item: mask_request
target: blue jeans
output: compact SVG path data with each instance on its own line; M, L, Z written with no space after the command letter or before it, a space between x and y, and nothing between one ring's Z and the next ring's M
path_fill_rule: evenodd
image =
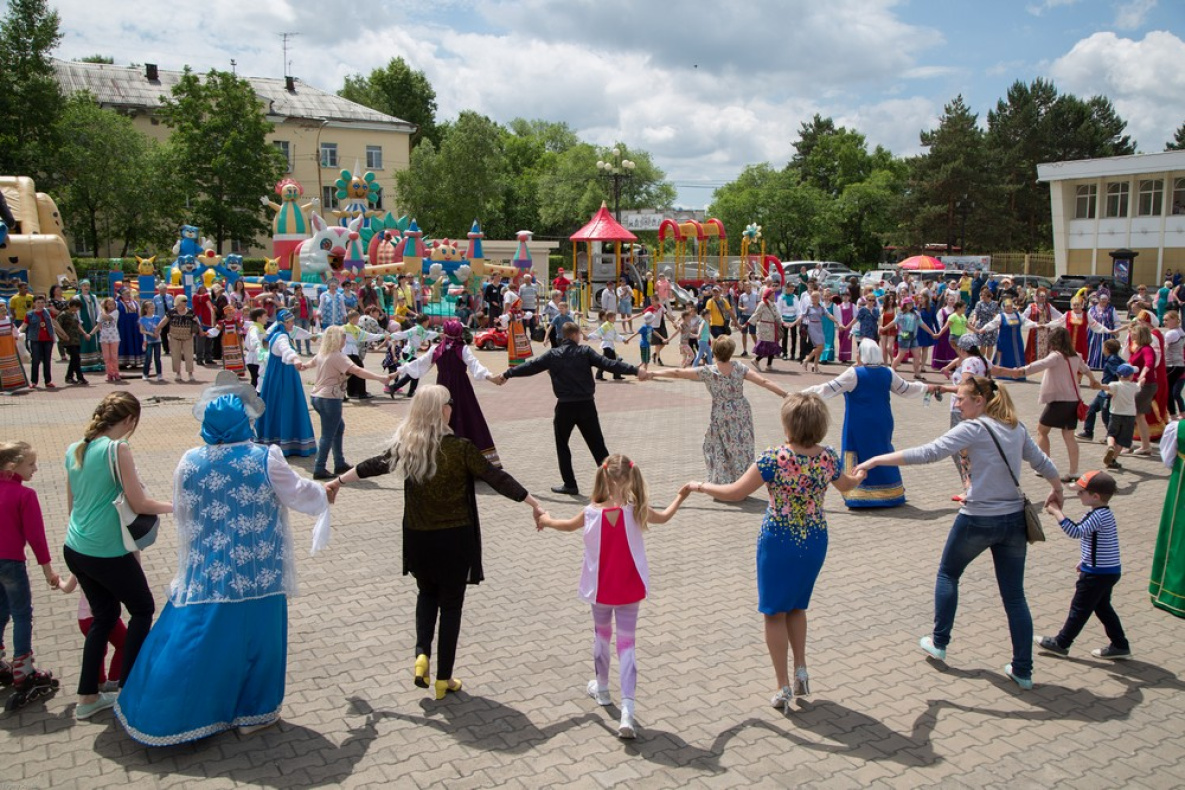
M311 324L309 320L297 318L295 321L295 325L306 330L310 330ZM304 346L304 353L307 355L311 355L311 340L307 339L303 340ZM301 340L295 340L293 344L294 349L299 353L301 348Z
M712 364L712 354L710 341L701 340L698 341L697 353L692 363L692 367L699 367L702 360L704 364Z
M940 562L935 589L935 621L933 639L935 646L945 649L949 643L958 603L958 582L963 572L972 561L986 550L991 549L998 585L1008 621L1013 647L1012 670L1014 675L1021 678L1031 678L1033 626L1023 587L1027 543L1024 511L1020 510L1006 516L970 516L959 513L952 527Z
M13 623L13 657L22 656L31 652L32 616L31 592L27 572L26 562L13 560L0 560L0 646L4 645L3 637L10 619Z
M146 344L144 355L144 359L143 376L147 379L150 375L150 366L154 359L158 377L162 376L161 355L161 342L150 342Z
M313 407L320 417L321 430L313 472L325 472L329 454L332 448L334 459L335 469L343 468L346 464L343 452L344 420L342 414L343 402L339 399L311 397Z
M1110 396L1108 392L1104 390L1097 393L1090 405L1086 416L1083 422L1082 432L1089 436L1093 436L1096 422L1096 418L1101 412L1102 420L1105 429L1109 425L1110 417Z

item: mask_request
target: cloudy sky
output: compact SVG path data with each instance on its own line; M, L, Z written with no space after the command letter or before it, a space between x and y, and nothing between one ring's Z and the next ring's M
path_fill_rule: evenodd
M97 53L113 56L117 63L154 62L166 69L227 67L234 57L240 75L282 76L281 32L296 32L288 55L292 75L335 92L349 73L366 73L398 55L427 74L437 93L441 119L470 108L503 123L519 116L568 122L584 139L603 145L618 141L648 150L677 186L681 204L699 208L710 202L712 189L735 177L747 163L786 163L800 123L816 113L832 117L901 155L919 152L918 131L935 126L944 104L960 93L982 120L1013 81L1046 77L1077 96L1106 95L1113 101L1142 152L1159 151L1185 117L1185 0L749 0L745 3L637 0L384 0L367 3L295 0L176 0L167 4L50 0L61 14L64 37L56 56L68 59Z

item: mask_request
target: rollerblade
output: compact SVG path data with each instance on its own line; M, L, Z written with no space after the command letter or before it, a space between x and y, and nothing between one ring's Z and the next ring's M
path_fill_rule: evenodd
M34 701L50 696L56 692L60 685L59 679L53 677L50 672L35 671L34 673L25 677L20 683L16 684L14 693L10 696L5 705L5 710L10 712L19 710Z

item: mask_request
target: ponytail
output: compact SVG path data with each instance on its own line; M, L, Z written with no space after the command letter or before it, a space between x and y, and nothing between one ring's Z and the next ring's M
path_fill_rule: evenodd
M626 495L626 500L633 505L635 520L641 530L646 530L649 508L647 488L641 471L633 461L621 454L615 454L610 456L597 468L592 495L593 502L605 502L611 498L616 490L622 490Z
M960 385L972 388L977 395L985 398L985 415L1012 428L1019 423L1014 404L1006 388L1002 385L987 377L975 376L964 377Z
M77 467L82 468L86 451L90 443L116 425L130 417L138 422L141 410L139 400L129 392L116 392L106 395L95 409L84 432L83 441L77 444L74 451L74 460Z

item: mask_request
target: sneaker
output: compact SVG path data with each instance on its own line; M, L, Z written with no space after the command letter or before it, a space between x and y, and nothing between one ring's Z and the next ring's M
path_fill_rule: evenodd
M623 701L622 713L617 733L618 737L622 739L632 739L636 738L637 732L637 724L635 719L632 701Z
M1031 690L1033 687L1033 682L1031 678L1023 678L1018 676L1013 673L1011 663L1005 666L1004 671L1007 676L1017 683L1018 686L1023 690Z
M1122 660L1131 658L1133 655L1131 649L1120 649L1111 645L1101 648L1092 650L1091 655L1098 658L1103 658L1113 660Z
M1092 433L1088 433L1084 431L1080 431L1075 434L1076 438L1088 441L1094 441L1094 437Z
M1043 636L1035 636L1034 643L1042 650L1063 657L1068 655L1069 649L1060 646L1055 637Z
M590 680L586 688L588 696L594 699L598 705L605 707L612 705L609 690L606 688L599 688L596 680Z
M946 657L946 649L935 646L931 636L924 636L919 641L919 645L921 649L934 658L941 661L945 661Z
M91 703L81 703L76 706L75 713L75 718L79 720L85 720L90 718L100 711L113 707L117 699L117 695L113 693L100 693L98 699Z

